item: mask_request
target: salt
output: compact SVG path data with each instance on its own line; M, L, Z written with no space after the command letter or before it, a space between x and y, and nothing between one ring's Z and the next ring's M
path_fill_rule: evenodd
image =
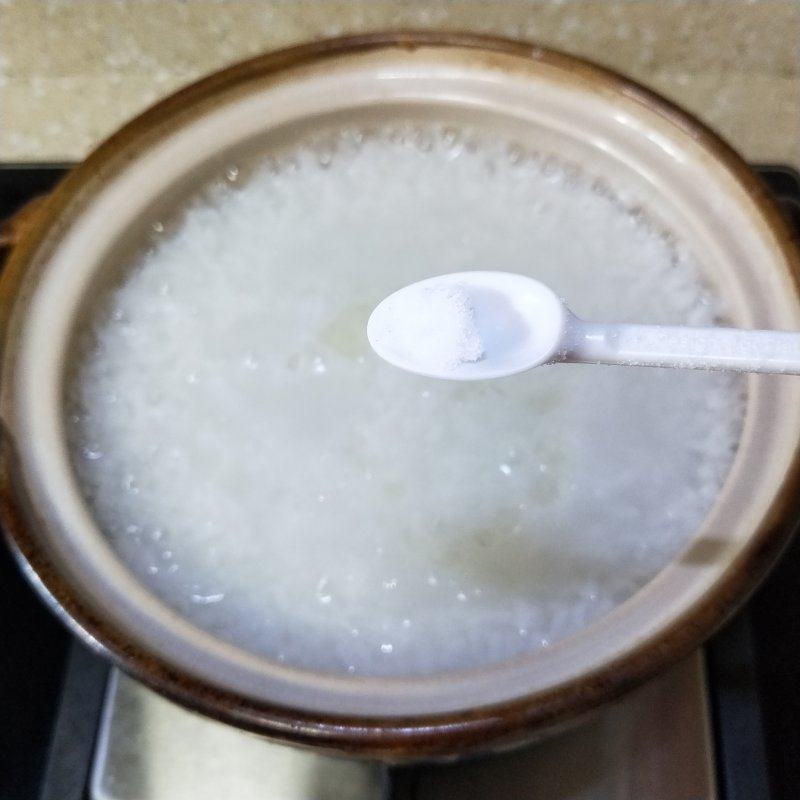
M476 324L474 308L467 290L463 287L444 284L408 287L406 291L387 299L384 304L384 325L377 339L378 343L389 347L393 351L404 355L424 369L434 372L451 371L461 364L480 361L484 354L484 346Z

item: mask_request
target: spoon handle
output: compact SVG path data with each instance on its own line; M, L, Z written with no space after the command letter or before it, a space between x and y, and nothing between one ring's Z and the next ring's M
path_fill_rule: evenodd
M800 374L800 332L789 332L762 330L746 330L727 328L706 328L629 324L608 324L585 322L574 317L569 323L566 339L566 347L560 360L573 362L699 369L762 373Z

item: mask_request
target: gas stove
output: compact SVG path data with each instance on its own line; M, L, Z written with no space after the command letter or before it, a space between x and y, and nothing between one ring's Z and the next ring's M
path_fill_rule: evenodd
M281 746L179 708L118 671L84 648L49 614L22 577L4 545L0 551L0 800L203 800L207 798L282 800L478 800L715 800L788 800L800 796L800 543L798 539L748 605L701 650L576 730L519 751L454 764L398 767L334 758ZM0 219L53 185L68 167L0 166ZM785 166L759 166L758 171L783 208L800 241L800 175Z

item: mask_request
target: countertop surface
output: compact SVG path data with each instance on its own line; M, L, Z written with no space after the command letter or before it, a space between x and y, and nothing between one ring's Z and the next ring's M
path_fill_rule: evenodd
M526 39L581 55L623 72L685 106L723 134L749 161L800 164L800 0L454 0L388 2L381 0L104 0L0 0L0 162L78 161L113 130L164 95L216 69L257 53L316 38L388 28L470 30Z

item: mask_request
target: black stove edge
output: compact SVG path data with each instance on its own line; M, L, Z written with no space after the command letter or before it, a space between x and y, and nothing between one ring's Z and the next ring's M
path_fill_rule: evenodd
M65 735L64 724L59 722L60 709L73 703L75 681L70 674L81 669L80 658L70 655L81 647L42 602L24 578L4 539L0 537L0 640L3 646L0 661L0 800L38 800L52 761L54 752L66 752L59 740ZM0 165L0 220L6 218L32 197L49 191L69 167L58 165ZM93 728L97 727L93 708L86 708L85 718ZM71 797L64 790L64 800L82 800L84 792ZM80 735L86 740L86 730L79 730ZM94 733L87 738L91 748ZM101 688L106 679L100 678ZM97 679L96 670L91 675Z
M718 785L721 800L796 800L800 795L800 609L800 536L796 531L792 541L767 579L738 614L705 645L705 651L715 747ZM784 165L758 165L757 169L765 183L782 208L800 246L800 171Z
M55 185L69 170L74 165L62 164L44 164L33 167L20 164L0 164L0 221L6 218L26 202L36 196L50 191Z
M800 169L789 165L770 163L760 163L751 165L774 194L779 198L791 199L800 203Z
M794 800L800 790L800 741L795 712L800 706L800 539L796 537L780 564L744 610L705 646L711 701L720 800ZM108 675L108 664L62 631L58 634L70 643L49 740L37 743L46 750L42 780L36 785L12 787L15 793L7 795L0 779L0 800L85 800ZM6 217L29 198L49 190L72 165L66 164L0 164L0 216ZM768 188L782 204L800 239L800 171L780 164L755 165ZM414 797L413 767L386 771L385 797ZM776 629L783 644L782 655L795 655L783 666L766 663L761 652ZM25 603L37 618L45 611L31 590ZM784 617L798 619L787 633ZM772 704L764 708L765 683ZM788 696L784 684L795 689Z
M87 796L96 742L110 668L106 661L73 639L67 661L66 673L48 752L43 779L37 800L82 800Z
M763 719L758 697L758 683L754 668L756 658L749 611L739 614L705 646L704 651L711 712L717 783L720 800L770 800L770 785Z

